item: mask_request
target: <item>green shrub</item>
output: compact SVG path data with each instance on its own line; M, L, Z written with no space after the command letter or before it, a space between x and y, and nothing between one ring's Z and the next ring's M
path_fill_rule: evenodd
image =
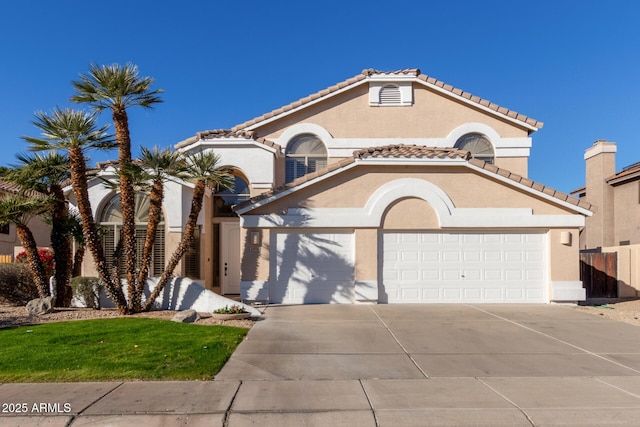
M10 264L0 264L0 301L18 305L23 305L31 300L39 297L38 290L28 265L16 263Z
M81 299L84 304L89 308L100 309L100 293L103 287L102 282L96 277L87 277L79 276L71 279L70 284L73 290L74 297Z

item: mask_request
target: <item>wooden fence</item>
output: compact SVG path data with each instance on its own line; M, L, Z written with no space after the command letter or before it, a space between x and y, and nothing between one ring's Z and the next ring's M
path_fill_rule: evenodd
M618 298L617 263L617 253L608 253L585 251L581 251L580 256L580 275L583 286L586 290L586 298Z

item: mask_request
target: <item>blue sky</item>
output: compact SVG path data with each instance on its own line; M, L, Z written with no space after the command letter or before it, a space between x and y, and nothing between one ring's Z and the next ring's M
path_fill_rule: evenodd
M20 136L39 136L31 122L34 111L70 106L71 82L93 62L104 64L131 62L138 65L142 75L154 77L165 102L152 110L129 111L133 146L170 146L203 130L231 127L353 76L368 67L385 71L413 68L483 98L544 122L544 128L534 134L528 176L566 193L584 184L584 152L597 138L618 142L617 169L640 160L640 147L635 128L640 122L640 32L637 22L640 3L629 1L554 0L524 1L461 0L408 2L332 0L317 2L277 1L165 1L114 0L105 2L69 0L0 1L0 165L15 163L15 154L27 148ZM91 160L105 160L104 154Z

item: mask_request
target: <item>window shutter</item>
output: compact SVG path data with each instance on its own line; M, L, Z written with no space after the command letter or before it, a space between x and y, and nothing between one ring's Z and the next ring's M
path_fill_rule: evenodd
M184 259L185 261L185 276L194 279L200 279L200 228L198 227L194 232L193 240L192 241Z
M400 89L397 85L387 85L380 89L379 97L379 101L380 105L400 105L402 100Z
M153 251L153 257L151 269L154 276L160 276L164 270L165 264L165 232L164 225L160 224L157 231Z

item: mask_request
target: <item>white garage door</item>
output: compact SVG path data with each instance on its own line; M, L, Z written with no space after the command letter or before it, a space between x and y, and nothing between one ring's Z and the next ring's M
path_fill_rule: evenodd
M292 304L315 303L353 303L355 298L354 281L354 245L352 232L336 233L297 233L280 233L276 235L276 281L270 286L270 302L275 303Z
M391 303L452 302L487 303L506 302L548 303L546 279L546 234L540 233L385 233L383 237L383 286L381 292L381 300Z

